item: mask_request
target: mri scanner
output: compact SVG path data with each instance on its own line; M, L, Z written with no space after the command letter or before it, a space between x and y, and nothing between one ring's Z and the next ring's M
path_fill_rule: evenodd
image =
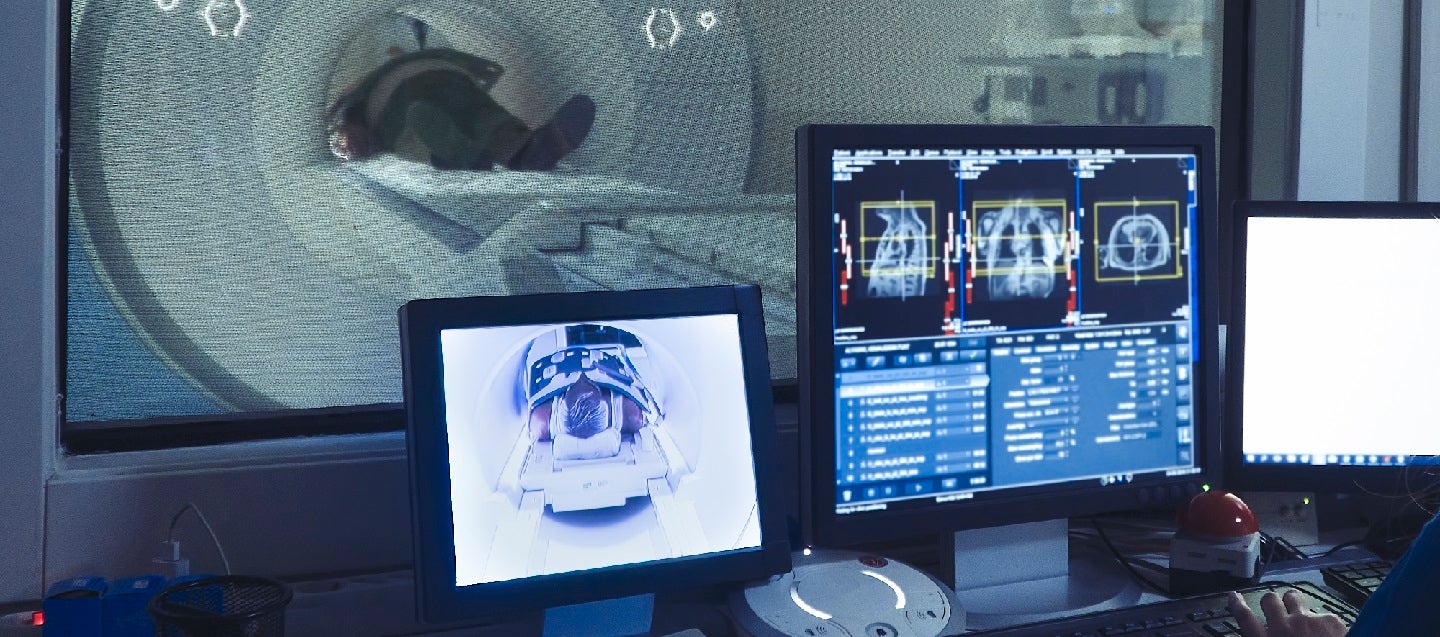
M70 225L80 257L93 264L100 288L146 349L225 410L256 411L394 402L400 399L394 312L406 299L755 282L763 285L773 373L792 378L795 370L793 130L799 123L974 121L986 74L957 60L1004 60L1009 33L1036 9L1029 0L960 16L952 2L925 2L877 15L862 3L798 4L778 0L653 3L624 0L346 0L149 0L71 3ZM427 24L427 42L498 62L506 70L490 95L533 128L572 96L584 94L596 103L596 122L585 143L550 172L442 171L391 156L344 163L327 151L324 114L346 87L396 53L417 50L413 22ZM1169 121L1209 121L1209 94L1181 103L1199 105ZM85 331L71 325L72 345Z

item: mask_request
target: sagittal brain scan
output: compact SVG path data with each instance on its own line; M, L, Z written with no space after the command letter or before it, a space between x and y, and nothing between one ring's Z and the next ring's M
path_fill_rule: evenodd
M1017 199L997 209L979 213L977 247L984 265L990 299L998 301L1048 297L1057 290L1057 273L1063 271L1062 257L1065 233L1063 222L1064 202L1054 205ZM983 208L982 203L976 203L977 210Z
M867 277L866 296L882 298L907 298L925 295L927 280L934 276L935 267L931 259L930 245L934 240L934 202L866 202L862 203L862 242L872 256L864 273ZM871 229L867 226L881 225L879 236L871 236ZM877 217L880 224L873 223Z
M737 323L733 314L671 319L447 330L442 339L456 545L457 586L759 546L760 541Z
M1099 282L1127 281L1134 283L1146 280L1175 278L1180 276L1176 228L1179 223L1179 203L1175 201L1127 201L1123 202L1099 202L1095 204L1096 226L1095 241L1096 277Z

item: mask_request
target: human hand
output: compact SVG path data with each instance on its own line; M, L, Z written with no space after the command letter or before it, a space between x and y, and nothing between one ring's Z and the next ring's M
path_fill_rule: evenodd
M1308 608L1306 595L1292 588L1280 596L1268 591L1259 602L1266 620L1263 624L1239 593L1230 593L1229 608L1245 637L1343 637L1349 630L1338 616L1328 613L1314 613Z

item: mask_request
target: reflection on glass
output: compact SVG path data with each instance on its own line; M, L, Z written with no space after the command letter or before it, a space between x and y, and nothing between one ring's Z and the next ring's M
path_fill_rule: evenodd
M72 300L67 326L69 419L101 420L190 414L196 390L225 412L400 401L394 308L411 298L750 283L763 286L773 374L795 377L794 129L800 124L855 122L1173 124L1218 122L1219 10L1214 0L1104 0L908 3L899 11L876 12L862 3L798 4L773 0L664 7L625 0L351 0L248 0L216 5L216 38L202 15L210 0L119 3L72 1L70 227L75 236L70 289L94 292ZM113 386L115 361L140 360L169 373L169 381ZM100 326L120 323L132 331L122 339Z

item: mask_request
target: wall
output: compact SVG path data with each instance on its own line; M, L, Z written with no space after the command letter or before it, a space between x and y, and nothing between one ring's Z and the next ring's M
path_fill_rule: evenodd
M45 256L53 232L50 214L54 198L50 149L55 148L53 117L49 115L53 82L53 56L44 54L53 28L53 3L32 1L6 4L6 15L0 24L0 87L6 87L0 98L0 379L0 467L0 566L0 601L37 598L40 592L43 449L52 448L55 408L45 398L54 396L53 376L44 372L53 368L53 287L46 283L53 279L54 259Z
M1368 0L1305 0L1300 147L1297 197L1302 200L1396 200L1400 194L1401 77L1404 23L1402 2L1372 2Z

